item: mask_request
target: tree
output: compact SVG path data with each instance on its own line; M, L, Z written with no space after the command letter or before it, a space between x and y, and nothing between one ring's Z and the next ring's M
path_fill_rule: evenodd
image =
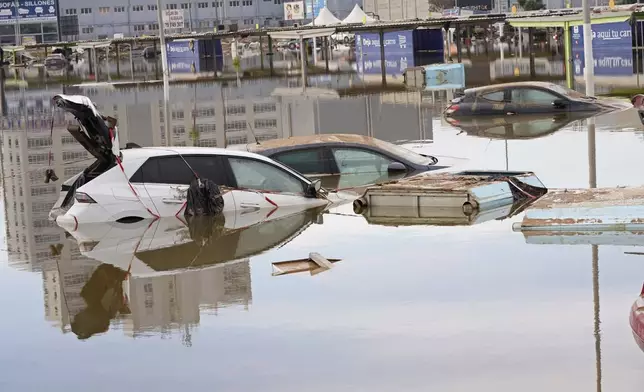
M540 10L545 8L543 3L542 0L518 0L518 3L521 8L525 11L529 11Z

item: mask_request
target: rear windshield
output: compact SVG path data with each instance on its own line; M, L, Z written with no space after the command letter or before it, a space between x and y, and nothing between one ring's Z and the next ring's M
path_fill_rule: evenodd
M393 155L398 156L414 164L419 165L423 165L425 166L434 164L433 159L423 156L412 151L404 147L380 140L376 139L372 139L375 145L383 150L388 152Z

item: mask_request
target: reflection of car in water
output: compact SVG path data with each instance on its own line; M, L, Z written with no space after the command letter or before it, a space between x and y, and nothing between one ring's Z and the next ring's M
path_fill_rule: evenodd
M529 139L542 137L553 133L575 121L582 120L595 115L591 113L570 112L552 115L545 115L541 114L529 115L501 116L476 116L461 118L448 117L444 119L452 126L462 129L469 135L495 139Z
M111 319L115 318L119 314L129 314L130 310L128 304L128 300L123 289L123 283L127 276L127 272L108 264L102 264L94 271L89 280L83 287L80 294L86 305L86 307L75 315L71 323L72 332L80 339L86 339L96 334L106 332L109 328Z
M540 82L516 82L469 89L465 90L463 95L453 99L444 112L444 116L455 118L484 115L509 116L521 114L556 114L572 112L580 112L593 113L623 110L634 107L631 103L618 99L588 97L578 92L552 83Z
M232 146L228 148L254 152L269 157L288 166L310 178L319 178L322 182L322 186L329 189L348 188L403 178L424 172L447 168L438 164L438 159L428 155L422 155L401 146L366 136L342 134L326 134L324 135L302 136L264 141L260 143Z
M70 231L70 235L78 241L80 250L83 255L131 272L134 276L150 276L166 271L189 268L202 268L254 256L293 239L313 223L322 212L322 209L305 210L293 208L276 209L272 214L257 210L236 212L215 217L192 217L186 220L177 218L164 218L127 224L114 222L108 223L81 224L76 230Z

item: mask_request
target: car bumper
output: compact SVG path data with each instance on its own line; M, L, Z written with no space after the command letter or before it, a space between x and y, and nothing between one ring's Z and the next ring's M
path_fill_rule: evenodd
M109 221L110 214L104 208L97 204L74 203L72 207L64 213L56 216L56 223L61 227L69 232L75 231L78 227L79 224L88 223L97 223ZM54 213L53 210L50 214Z

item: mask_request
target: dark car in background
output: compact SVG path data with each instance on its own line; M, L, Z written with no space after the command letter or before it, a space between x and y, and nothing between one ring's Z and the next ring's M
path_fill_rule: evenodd
M438 159L432 156L419 154L404 147L366 136L347 134L326 134L322 135L301 136L263 141L259 143L231 146L231 148L262 154L286 165L312 179L321 179L322 186L329 189L351 188L398 179L433 170L444 169L448 167L438 165Z
M468 89L461 96L454 98L444 111L444 116L454 118L487 115L492 116L508 116L522 114L552 114L572 112L598 113L602 112L623 110L633 108L633 104L627 101L618 99L589 97L576 91L549 82L515 82Z

